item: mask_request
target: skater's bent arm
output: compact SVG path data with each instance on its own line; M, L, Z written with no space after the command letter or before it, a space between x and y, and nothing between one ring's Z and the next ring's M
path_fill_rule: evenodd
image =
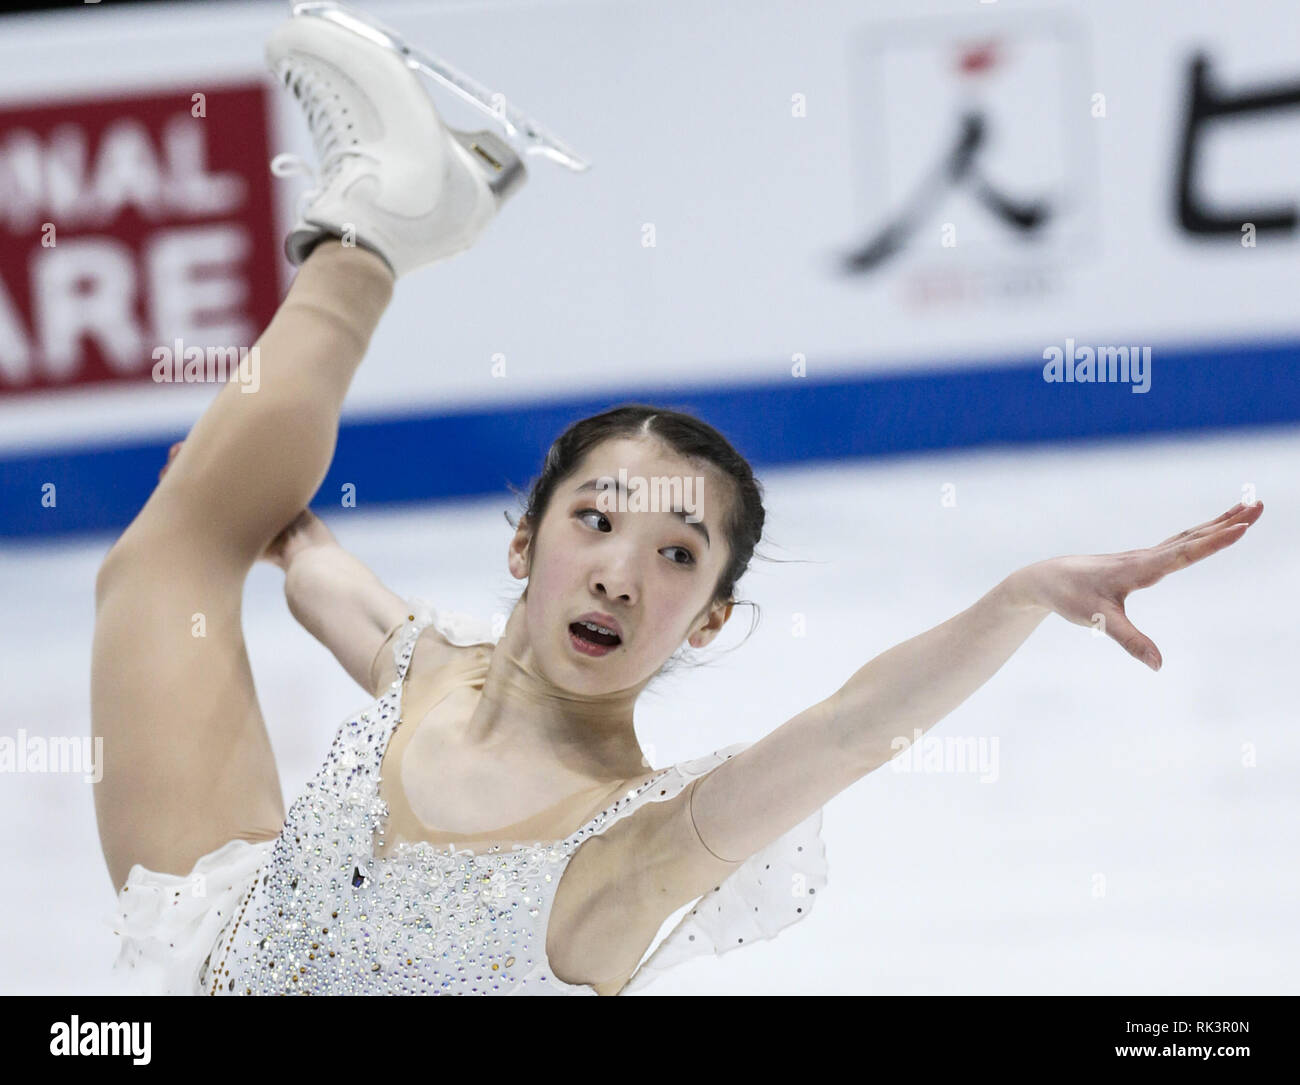
M701 842L720 859L738 863L791 830L844 789L900 752L914 737L939 722L985 683L1008 659L1052 610L1031 600L1014 573L969 608L935 628L891 648L861 668L834 694L799 714L697 781L690 797L692 819Z
M403 599L385 586L366 565L336 543L324 543L298 551L286 567L285 592L291 614L318 640L327 647L351 677L369 693L377 696L376 660L395 629L407 620L408 606Z

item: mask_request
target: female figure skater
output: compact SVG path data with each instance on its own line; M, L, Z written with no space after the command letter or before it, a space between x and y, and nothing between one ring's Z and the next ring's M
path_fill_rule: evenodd
M505 197L497 169L521 176L520 162L500 140L485 159L444 126L416 78L389 46L318 18L298 14L271 37L267 58L308 111L324 178L286 246L300 272L258 344L263 367L258 394L223 387L164 468L155 492L106 557L97 579L92 679L93 734L104 737L105 773L94 794L101 841L118 896L115 920L123 941L115 970L134 990L173 993L622 993L692 954L727 951L770 937L807 914L826 878L819 828L825 802L894 756L893 737L931 728L991 677L1050 612L1091 627L1097 614L1128 653L1159 670L1159 652L1124 616L1126 595L1237 541L1263 508L1242 505L1140 552L1052 558L1014 572L963 613L873 659L833 693L758 740L655 771L636 739L632 710L639 694L683 641L704 648L725 624L765 521L760 488L745 461L715 429L685 414L632 404L575 423L553 444L508 548L509 571L528 585L498 637L464 619L409 605L342 549L307 507L331 461L343 397L399 276L470 247ZM259 558L284 568L290 609L376 700L340 726L322 767L286 814L239 624L244 579ZM704 479L696 518L666 509L617 511L601 502L600 484L624 477ZM696 904L647 958L662 921L694 900Z

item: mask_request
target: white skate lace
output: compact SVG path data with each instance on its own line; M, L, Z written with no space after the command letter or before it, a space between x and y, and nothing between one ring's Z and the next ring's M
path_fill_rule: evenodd
M284 84L294 87L305 110L319 168L314 171L306 160L296 154L280 153L271 160L270 169L278 177L307 176L313 181L313 185L299 196L296 213L301 220L306 209L327 190L347 157L374 158L355 146L343 144L342 119L333 112L331 94L321 86L322 80L310 68L286 62L277 71Z
M272 173L280 177L303 175L312 179L313 185L299 195L296 210L297 217L303 220L306 209L327 190L343 159L347 157L373 157L353 148L337 148L321 161L319 174L300 156L289 153L278 154L272 160L270 166Z

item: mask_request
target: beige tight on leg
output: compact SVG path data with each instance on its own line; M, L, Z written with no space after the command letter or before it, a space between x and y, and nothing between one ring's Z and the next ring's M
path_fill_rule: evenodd
M100 837L110 876L120 890L133 864L170 874L188 875L198 858L233 839L266 840L279 833L285 814L276 765L255 692L241 628L242 594L247 573L269 542L308 504L323 480L334 452L342 403L375 327L392 295L393 276L378 256L326 240L304 261L282 305L258 341L259 387L246 393L236 381L222 387L196 423L154 493L105 558L97 579L91 680L92 736L103 739L103 776L93 792Z

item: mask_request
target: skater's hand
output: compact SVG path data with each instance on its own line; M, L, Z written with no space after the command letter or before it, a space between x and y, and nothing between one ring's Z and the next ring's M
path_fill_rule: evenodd
M257 560L270 562L286 572L294 556L312 546L336 543L334 536L320 519L308 509L303 509L267 546ZM169 450L167 462L159 472L159 482L165 474L184 443L180 441L173 444Z
M1012 574L1019 598L1027 604L1047 608L1078 625L1099 627L1135 657L1157 671L1163 666L1160 654L1154 643L1131 624L1124 611L1124 600L1133 590L1154 585L1167 574L1186 567L1236 542L1262 514L1262 501L1251 505L1239 504L1216 519L1177 534L1150 548L1114 554L1058 557L1031 565Z
M273 563L286 573L294 557L304 550L319 545L336 544L335 538L323 522L309 509L305 509L270 542L258 560Z
M175 458L184 442L183 440L175 443L170 447L167 460L163 467L160 470L158 477L160 482Z

